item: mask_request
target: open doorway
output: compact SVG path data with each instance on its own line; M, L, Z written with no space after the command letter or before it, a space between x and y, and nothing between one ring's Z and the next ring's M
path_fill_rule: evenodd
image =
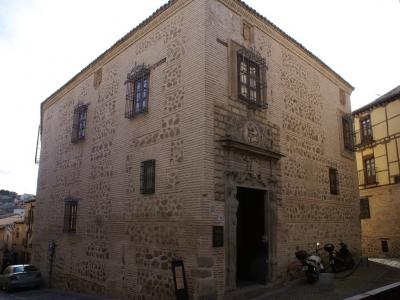
M268 242L266 231L265 191L261 190L237 187L237 199L239 203L237 214L237 286L257 283L262 284L266 284L267 274Z

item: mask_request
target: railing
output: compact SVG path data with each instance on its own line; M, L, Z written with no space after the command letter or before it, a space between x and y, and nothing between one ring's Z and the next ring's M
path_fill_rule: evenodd
M366 178L366 174L365 169L359 170L358 169L358 174L359 186L377 185L378 184L378 180L377 180L379 172L380 173L387 172L387 170L378 170L376 167L372 169L372 170L375 175L376 176L368 176L368 178Z

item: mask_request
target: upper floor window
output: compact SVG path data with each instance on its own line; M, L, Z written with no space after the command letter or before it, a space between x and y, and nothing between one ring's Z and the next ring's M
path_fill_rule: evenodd
M348 118L347 116L342 117L342 122L343 136L343 140L345 149L352 151L354 147L353 142L353 124L351 116L351 114Z
M238 59L237 57L238 65L239 94L240 98L250 102L256 104L260 103L261 99L261 89L260 66L249 58L242 54L238 53Z
M77 200L72 198L67 198L65 199L64 220L64 224L63 231L66 232L71 233L75 233L76 231L77 211Z
M142 194L147 194L154 193L155 191L155 160L149 160L141 162L140 179L140 190Z
M74 110L73 120L72 131L71 142L74 143L79 142L77 141L82 140L85 138L85 134L87 119L87 113L88 105L83 104L79 104L81 105L76 106Z
M338 194L338 174L337 169L333 168L329 168L329 175L330 189L330 193L336 195Z
M364 172L365 180L365 184L375 184L376 182L376 176L375 161L373 156L368 156L363 158L364 166Z
M256 52L234 45L236 61L236 68L235 79L237 83L237 88L236 92L238 98L247 102L251 106L266 108L266 94L265 73L266 67L265 60ZM236 83L232 85L236 87Z
M362 142L364 143L372 141L372 131L371 120L370 116L366 116L366 117L360 119L360 123L361 137Z
M143 65L141 65L134 68L128 75L126 83L126 101L125 118L133 118L135 114L136 114L148 111L149 89L149 84L150 70Z

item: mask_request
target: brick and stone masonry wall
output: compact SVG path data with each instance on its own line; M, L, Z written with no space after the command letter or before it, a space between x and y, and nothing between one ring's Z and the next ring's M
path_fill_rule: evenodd
M268 128L278 136L278 149L285 155L276 166L276 189L275 196L277 203L277 262L278 276L282 278L290 276L295 262L294 252L299 248L314 250L316 242L324 243L345 241L355 255L360 254L360 229L356 166L354 156L350 153L342 154L340 142L341 125L337 116L338 112L350 113L349 95L345 105L341 105L339 93L344 84L331 79L314 66L318 63L306 61L299 50L294 51L290 43L276 39L268 33L272 29L262 25L258 26L260 22L245 12L236 1L210 1L208 10L207 45L206 85L210 112L214 117L214 136L208 139L216 141L227 135L230 119L235 117L254 121ZM254 112L241 102L229 96L229 52L228 47L230 39L245 47L254 49L266 59L267 67L267 109ZM215 202L209 204L223 215L225 182L224 150L219 143L215 141ZM339 195L330 195L328 167L337 168L339 176ZM242 25L244 21L253 25L254 35L254 42L245 40L242 34ZM224 268L224 253L217 253L217 273L222 273ZM218 277L218 291L224 287L224 280ZM351 92L347 87L347 95Z
M204 1L178 1L170 9L170 16L161 22L143 37L96 69L96 73L81 80L54 103L44 108L41 162L38 183L38 198L33 260L47 279L49 268L47 249L49 240L54 240L57 245L53 269L53 286L76 291L129 299L173 299L175 294L170 264L172 259L183 259L191 295L195 287L191 275L207 273L213 261L202 257L198 250L206 231L202 222L202 200L212 195L212 186L206 185L207 167L204 163L205 159L204 76ZM151 71L150 84L149 111L130 120L124 118L126 77L133 67L143 63L149 66L157 64ZM89 103L85 140L76 144L70 144L73 109L77 103ZM149 159L156 159L156 193L152 195L141 195L139 182L140 162ZM78 213L76 234L63 233L64 199L69 196L78 199Z
M233 157L235 167L241 170L251 167L256 177L269 182L277 212L276 270L279 277L288 277L296 247L312 249L315 242L336 242L342 238L356 254L360 251L360 237L357 181L354 160L341 155L337 111L350 112L349 104L342 108L339 101L339 88L346 88L318 69L284 41L273 37L254 16L246 15L247 21L254 26L254 43L243 41L241 15L245 15L236 1L196 0L178 0L165 12L168 16L155 18L144 36L97 64L90 75L79 77L59 94L59 99L52 104L44 106L41 162L39 171L33 257L33 261L47 278L49 267L47 248L49 240L54 240L57 245L53 269L53 285L58 288L128 299L173 299L174 293L170 263L173 258L184 259L191 298L217 297L222 300L225 292L226 266L226 248L212 248L212 225L225 225L226 169L226 154L217 141L228 132L234 133L244 124L250 124L263 133L263 141L270 143L271 149L284 153L286 157L275 163L239 156ZM228 97L228 60L226 43L231 40L256 49L267 60L268 106L266 110L250 112L246 105ZM133 67L142 63L151 65L149 111L130 120L124 118L126 77ZM70 143L73 109L77 103L89 103L86 139L78 144ZM156 194L142 196L139 189L140 161L156 159ZM63 234L64 199L70 196L78 199L77 233ZM339 174L339 196L329 194L328 167L337 167Z
M360 191L360 197L368 197L370 210L370 218L361 220L362 236L362 252L364 256L373 257L400 257L400 232L399 221L400 206L398 202L398 196L400 193L400 187L398 183L397 185L384 186ZM386 253L382 251L381 240L386 240L388 244L388 252Z

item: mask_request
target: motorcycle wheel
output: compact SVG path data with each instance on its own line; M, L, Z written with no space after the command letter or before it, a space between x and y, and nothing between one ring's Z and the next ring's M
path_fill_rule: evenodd
M319 279L319 272L315 270L308 270L307 272L306 270L306 275L307 281L311 284L315 284Z

